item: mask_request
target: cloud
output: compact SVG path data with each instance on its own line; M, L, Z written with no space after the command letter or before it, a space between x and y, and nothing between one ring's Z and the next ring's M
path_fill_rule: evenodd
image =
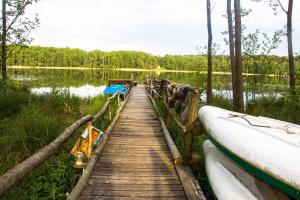
M203 46L207 44L206 21L206 2L198 0L101 0L49 0L47 1L41 1L29 9L29 15L36 12L39 13L41 24L39 28L34 31L32 35L35 39L33 44L37 45L63 47L74 47L89 50L98 49L107 51L124 49L129 50L139 50L161 55L166 54L197 54L196 46ZM242 5L253 9L252 14L244 20L250 32L258 28L270 34L282 27L285 23L285 17L283 13L274 16L271 9L264 3L255 3L248 0L242 0ZM227 29L227 20L221 15L226 13L226 3L220 3L215 0L216 4L212 14L212 21L214 42L221 44L223 50L228 50L223 41L223 36L220 32ZM300 52L300 39L298 39L300 24L299 21L300 14L294 12L294 43L295 51ZM286 55L286 44L282 44L276 53ZM295 2L294 11L299 6L300 2Z

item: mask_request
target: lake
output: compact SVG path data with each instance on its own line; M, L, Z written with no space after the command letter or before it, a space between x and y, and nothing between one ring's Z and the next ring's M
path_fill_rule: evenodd
M35 68L27 69L14 69L10 68L8 71L9 77L14 80L21 82L27 85L31 88L32 93L39 94L50 92L54 89L63 91L67 90L72 94L82 97L93 97L97 95L102 94L108 79L129 79L132 73L135 80L142 84L148 74L153 78L159 79L164 78L180 83L186 83L201 88L206 88L206 74L202 74L198 72L187 73L181 72L141 72L107 71L96 69L33 69ZM287 92L289 87L287 77L264 76L258 75L256 76L243 76L245 94L249 99L258 98L267 95L281 95L286 92ZM222 74L213 75L213 83L214 93L230 98L232 96L231 87L231 76L226 73Z

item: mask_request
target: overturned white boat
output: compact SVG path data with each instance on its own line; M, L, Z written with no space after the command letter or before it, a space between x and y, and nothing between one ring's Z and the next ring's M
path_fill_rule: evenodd
M234 200L232 199L241 200L270 200L268 199L277 200L289 200L289 198L270 186L256 178L251 175L237 165L216 148L217 147L208 140L206 140L203 145L203 149L205 157L205 166L207 175L212 189L216 198L222 200Z
M199 117L204 127L209 135L210 140L229 158L246 171L256 177L262 180L275 188L296 199L300 199L300 126L293 124L281 121L263 117L256 117L226 110L210 106L203 106L199 111Z

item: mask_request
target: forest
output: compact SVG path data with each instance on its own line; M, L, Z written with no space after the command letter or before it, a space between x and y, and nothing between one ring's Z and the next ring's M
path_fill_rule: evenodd
M199 55L170 55L158 56L143 52L135 51L116 51L106 52L98 50L90 51L85 51L80 49L68 48L42 47L40 46L16 47L11 46L8 48L13 48L15 49L7 61L8 66L52 67L86 67L106 69L124 68L157 69L159 65L161 69L174 70L199 71L207 71L207 55L203 54ZM288 72L288 58L283 56L259 55L252 56L244 55L243 60L244 66L243 73L268 74L282 75ZM231 72L229 56L227 55L216 55L212 57L213 70L217 72ZM299 66L300 62L300 56L295 57L296 66Z

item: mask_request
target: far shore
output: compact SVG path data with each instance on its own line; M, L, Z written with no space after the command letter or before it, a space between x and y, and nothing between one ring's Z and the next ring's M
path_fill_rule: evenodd
M182 70L178 70L158 69L150 69L130 68L120 68L110 69L106 69L91 67L56 67L50 66L46 67L42 67L36 66L38 67L26 66L8 66L9 69L48 69L67 70L95 70L114 71L134 72L151 72L162 73L166 72L175 73L192 73L207 74L207 71L200 71ZM211 73L215 75L231 75L231 72L217 72L215 71ZM251 76L260 75L262 74L248 73L243 73L243 76ZM264 74L267 76L274 77L279 75L273 74ZM285 76L283 75L281 75L281 76Z

